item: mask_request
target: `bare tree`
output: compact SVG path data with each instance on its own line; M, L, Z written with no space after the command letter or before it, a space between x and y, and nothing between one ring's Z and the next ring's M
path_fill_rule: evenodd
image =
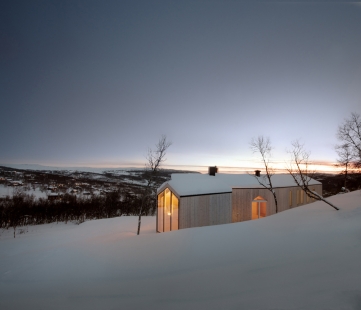
M159 172L161 164L165 161L166 150L170 147L171 143L167 139L165 135L162 135L155 147L155 150L151 149L148 149L148 153L146 157L147 162L146 165L146 185L142 194L140 210L139 211L138 224L137 235L140 235L141 219L142 213L145 207L146 203L150 200L151 196L154 191L155 178Z
M266 171L266 175L262 176L263 180L262 182L259 177L255 176L260 185L269 190L272 194L274 198L275 203L276 213L278 213L278 206L277 197L274 189L272 183L272 177L274 174L274 169L270 166L270 162L272 147L269 137L259 136L256 138L252 138L250 145L251 150L255 153L259 153L260 155Z
M355 168L361 168L361 116L357 113L351 113L351 117L349 119L345 119L343 123L338 127L337 136L340 141L342 141L342 144L347 144L351 150L352 158L352 166Z
M347 143L345 143L341 145L336 145L335 149L338 156L336 167L342 167L343 169L340 173L344 175L344 187L346 191L347 189L347 181L348 175L350 168L352 169L353 158L353 154L350 145Z
M315 172L309 169L310 165L309 156L310 158L310 152L304 150L304 146L298 140L292 141L292 148L289 152L291 156L291 160L289 165L286 169L290 174L293 178L296 183L307 195L309 197L316 200L325 202L336 210L339 210L339 208L335 206L320 195L316 192L310 189L310 182Z

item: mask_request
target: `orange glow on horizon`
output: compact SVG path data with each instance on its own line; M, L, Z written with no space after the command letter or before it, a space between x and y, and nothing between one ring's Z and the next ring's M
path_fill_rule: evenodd
M255 170L259 170L264 173L265 169L263 164L261 161L253 160L245 160L238 166L236 162L229 165L217 165L217 160L211 165L189 165L185 164L181 165L178 164L164 163L161 168L163 169L184 170L203 173L208 173L208 166L217 166L219 173L239 174L246 173L254 173ZM134 168L141 169L146 167L144 163L131 162L115 164L114 162L107 162L102 161L101 163L74 163L70 164L58 163L33 163L42 166L50 166L59 169L86 168L95 168L107 170L108 169L129 169ZM309 171L315 171L319 173L329 173L336 174L340 173L343 169L342 167L337 167L335 162L316 160L309 165ZM274 161L269 164L273 169L275 173L287 173L286 167L287 169L288 162L284 161Z

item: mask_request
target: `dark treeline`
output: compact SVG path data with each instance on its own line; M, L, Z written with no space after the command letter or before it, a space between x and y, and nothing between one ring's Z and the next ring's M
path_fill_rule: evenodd
M16 193L12 198L8 197L4 199L0 200L0 228L14 228L14 235L16 227L20 226L42 224L56 222L63 222L74 221L79 224L86 220L108 218L124 215L138 215L141 202L141 198L135 195L128 193L123 193L119 191L115 191L102 196L94 196L90 198L77 198L76 196L65 194L60 201L51 201L47 199L35 199L33 195L29 195L24 193ZM143 215L154 215L156 210L155 196L147 200L146 206L143 210Z

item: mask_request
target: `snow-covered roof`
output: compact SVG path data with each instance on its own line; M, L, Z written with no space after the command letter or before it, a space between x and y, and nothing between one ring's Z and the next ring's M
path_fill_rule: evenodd
M217 174L213 176L207 174L191 173L176 173L171 175L171 180L164 183L159 187L158 194L165 186L169 186L175 190L179 196L185 196L222 193L231 193L233 188L264 188L257 180L268 186L268 182L265 175L262 175L256 179L255 175L243 174ZM271 177L272 184L274 188L281 187L291 187L298 186L290 174L276 174ZM309 185L316 185L321 183L311 178Z

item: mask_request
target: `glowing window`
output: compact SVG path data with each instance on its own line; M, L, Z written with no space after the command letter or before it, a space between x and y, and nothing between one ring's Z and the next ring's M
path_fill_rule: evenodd
M257 196L252 202L252 220L261 218L266 217L267 213L267 201L263 198L261 196Z
M158 195L157 222L157 232L165 232L173 230L178 230L179 199L167 188Z
M171 191L168 189L166 189L165 192L165 199L164 216L164 232L169 231L170 231L170 222L171 210Z
M177 197L172 193L172 208L171 215L172 213L171 220L171 230L178 230L178 213L179 201Z

